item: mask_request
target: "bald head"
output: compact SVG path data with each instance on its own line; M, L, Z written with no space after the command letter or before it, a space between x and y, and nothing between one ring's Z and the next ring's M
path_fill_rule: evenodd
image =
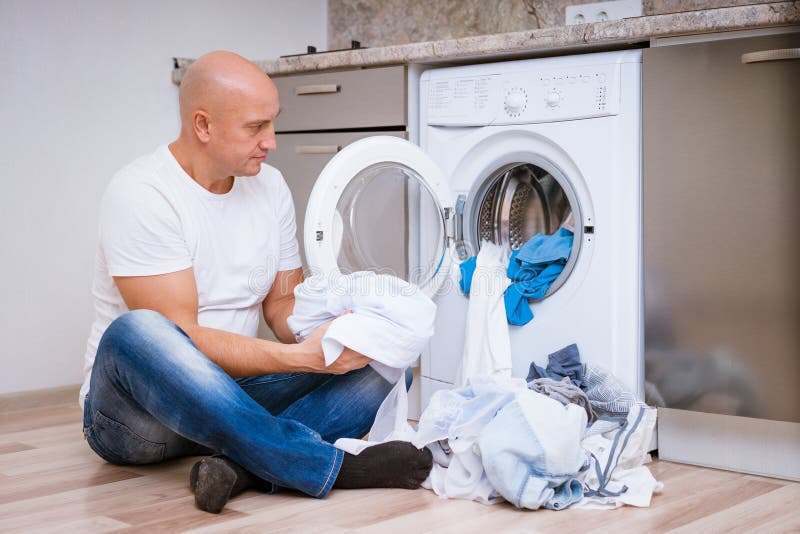
M276 148L274 120L280 111L277 89L269 77L254 64L240 56L230 52L217 51L202 56L188 68L180 86L179 98L182 127L180 137L169 146L185 170L202 185L220 183L230 186L233 176L253 176L259 173L268 151ZM214 191L216 186L206 186Z
M180 85L179 96L181 119L185 126L190 125L195 112L201 109L212 115L223 113L236 106L239 100L267 95L274 96L277 100L277 91L273 83L265 73L250 61L234 53L225 51L215 51L201 57L189 66Z

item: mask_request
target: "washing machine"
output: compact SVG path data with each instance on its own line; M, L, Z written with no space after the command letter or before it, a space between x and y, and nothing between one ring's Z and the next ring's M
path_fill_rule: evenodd
M482 241L493 241L514 250L538 233L551 234L565 226L574 232L573 248L562 272L542 298L530 303L535 318L524 326L510 326L514 376L526 377L531 361L545 366L548 354L576 342L583 360L601 364L641 397L643 393L641 215L641 51L631 50L432 69L422 73L419 97L419 146L395 137L376 136L353 143L337 154L321 173L309 198L304 231L306 255L311 272L335 274L366 270L395 275L418 285L438 306L434 335L420 362L422 406L434 391L453 385L463 352L469 299L459 291L459 263L478 253Z

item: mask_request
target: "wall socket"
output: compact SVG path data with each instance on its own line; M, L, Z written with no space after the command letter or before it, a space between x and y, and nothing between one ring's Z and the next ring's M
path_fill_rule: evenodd
M566 25L572 25L597 22L642 16L642 0L611 0L609 1L566 6Z

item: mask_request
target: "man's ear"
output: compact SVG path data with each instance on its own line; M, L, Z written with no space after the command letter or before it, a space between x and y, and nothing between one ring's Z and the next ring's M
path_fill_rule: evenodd
M195 133L200 141L203 143L207 143L210 139L210 122L208 113L202 110L199 110L195 112L193 119L193 125Z

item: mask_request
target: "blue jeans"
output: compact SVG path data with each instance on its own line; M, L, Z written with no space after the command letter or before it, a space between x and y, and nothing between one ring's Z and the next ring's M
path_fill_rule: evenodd
M331 489L340 469L344 453L331 445L338 437L360 438L368 432L378 408L393 386L368 366L343 375L289 373L234 379L203 354L179 327L160 314L146 309L123 314L109 325L99 344L84 409L84 433L91 448L104 459L114 464L149 464L176 457L217 453L224 454L255 475L277 487L293 488L315 497L324 497Z

